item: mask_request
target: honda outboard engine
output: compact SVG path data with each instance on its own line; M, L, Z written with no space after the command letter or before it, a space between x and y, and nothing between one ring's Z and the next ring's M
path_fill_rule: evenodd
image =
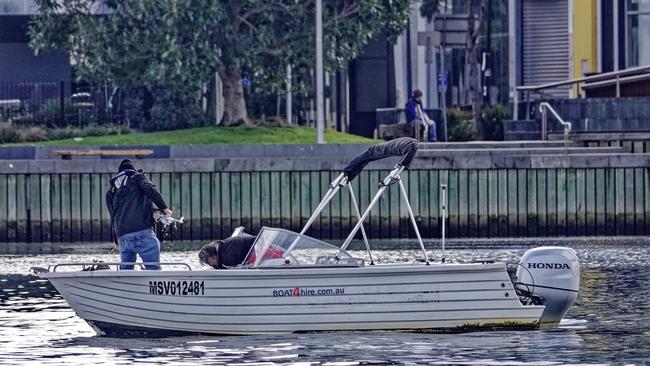
M515 286L528 296L539 300L545 307L540 320L540 327L552 327L557 325L578 297L580 278L580 265L575 250L564 247L539 247L527 251L522 257L517 270Z

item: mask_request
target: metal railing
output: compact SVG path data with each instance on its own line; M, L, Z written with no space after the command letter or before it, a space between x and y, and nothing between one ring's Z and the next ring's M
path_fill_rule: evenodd
M542 102L539 106L539 110L541 114L541 132L542 140L547 140L548 113L546 112L550 110L551 114L560 122L564 129L564 140L565 154L567 154L569 133L571 132L572 126L571 122L565 121L557 112L548 102Z
M616 98L621 96L620 85L632 82L638 81L641 75L650 74L650 64L626 69L577 78L531 86L516 86L513 98L513 120L519 120L519 112L520 92L525 95L524 101L526 102L526 115L530 116L530 93L536 93L544 97L546 90L569 85L602 83L615 83L616 87Z
M47 272L57 272L58 267L74 267L78 266L82 267L82 271L96 270L100 270L104 267L116 266L116 270L120 270L120 266L129 265L140 266L138 267L143 268L147 265L152 266L178 266L185 267L188 271L192 270L190 266L186 263L182 262L79 262L75 263L62 263L48 266Z
M128 103L124 101L129 96L122 90L108 84L93 84L64 81L1 81L0 86L0 122L31 125L44 125L50 127L61 127L72 126L81 128L90 124L121 123L126 122Z

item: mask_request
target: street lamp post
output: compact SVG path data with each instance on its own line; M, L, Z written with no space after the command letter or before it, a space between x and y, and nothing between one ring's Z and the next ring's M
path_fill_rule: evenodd
M322 0L316 0L316 105L317 103L316 114L317 142L319 144L324 144L324 105L323 84L324 80L323 73L323 40L322 17Z
M292 68L290 64L287 64L286 69L286 118L288 124L292 124L293 119L292 116Z

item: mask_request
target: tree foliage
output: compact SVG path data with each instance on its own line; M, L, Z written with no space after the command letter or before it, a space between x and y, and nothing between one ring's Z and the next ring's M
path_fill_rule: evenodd
M420 6L420 13L421 15L429 20L432 20L435 14L437 14L439 10L440 0L422 0Z
M241 78L244 73L260 85L272 90L283 84L285 65L292 64L296 78L305 80L314 62L314 24L315 0L155 0L36 0L41 12L30 26L31 44L37 53L55 48L68 50L77 63L78 75L87 80L110 80L124 87L146 87L155 97L154 110L169 109L164 118L172 119L172 127L194 116L201 88L212 81L216 71L223 81L226 109L222 123L228 125L248 122ZM410 0L323 0L325 66L330 69L340 68L359 53L362 47L373 37L395 35L403 29L408 19Z
M468 82L469 86L469 94L472 106L472 110L477 132L478 139L483 140L485 137L485 132L482 114L483 103L483 99L481 91L479 56L479 36L481 32L482 23L485 19L485 15L487 6L487 0L469 0L469 8L473 12L468 24L466 50L466 55L469 68Z

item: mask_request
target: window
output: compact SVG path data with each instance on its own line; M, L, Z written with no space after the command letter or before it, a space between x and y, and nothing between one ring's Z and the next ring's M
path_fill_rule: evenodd
M650 0L627 0L626 7L627 20L626 24L627 44L627 67L633 66L646 65L650 64Z

